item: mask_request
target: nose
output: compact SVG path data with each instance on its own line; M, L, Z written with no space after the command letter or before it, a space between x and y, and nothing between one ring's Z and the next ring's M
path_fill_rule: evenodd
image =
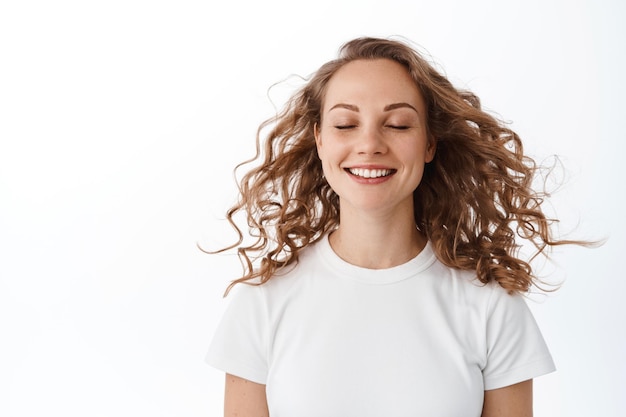
M366 155L384 154L387 150L387 146L382 133L378 128L374 127L370 127L363 130L363 134L359 137L358 142L358 153Z

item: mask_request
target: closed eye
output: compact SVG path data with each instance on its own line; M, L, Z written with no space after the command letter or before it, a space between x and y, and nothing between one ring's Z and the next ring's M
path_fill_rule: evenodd
M410 127L411 126L399 125L388 125L387 127L397 130L408 130Z
M356 125L338 125L334 127L337 129L342 130L344 130L351 129L356 127Z

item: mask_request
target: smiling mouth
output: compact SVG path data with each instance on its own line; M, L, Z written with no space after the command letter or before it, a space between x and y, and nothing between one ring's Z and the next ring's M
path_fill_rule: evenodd
M363 178L376 178L385 177L390 175L395 172L395 170L389 169L374 169L352 168L348 168L347 171L353 175Z

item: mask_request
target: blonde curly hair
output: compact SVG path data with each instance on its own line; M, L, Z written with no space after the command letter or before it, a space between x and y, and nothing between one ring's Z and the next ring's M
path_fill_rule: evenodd
M422 181L414 193L414 216L417 227L430 241L438 259L449 267L474 271L481 282L496 281L510 292L526 292L536 281L530 263L517 257L519 246L516 236L531 242L539 255L549 246L578 242L552 239L551 222L541 209L544 194L533 189L532 184L538 168L532 159L524 155L521 141L517 134L491 115L482 110L478 97L471 92L457 89L409 44L394 40L375 38L357 38L340 47L338 58L321 66L301 89L295 93L277 115L261 124L257 132L257 157L238 166L255 161L259 163L240 178L238 202L227 211L227 218L239 236L238 242L217 252L236 248L244 269L242 277L232 281L225 294L237 283L260 285L270 280L278 270L297 261L299 252L339 225L339 199L324 178L315 143L314 130L320 116L327 84L338 69L353 60L390 59L404 66L421 92L427 108L427 126L429 138L435 142L437 150L433 161L426 165ZM233 218L237 213L245 213L252 243L244 244L243 234Z

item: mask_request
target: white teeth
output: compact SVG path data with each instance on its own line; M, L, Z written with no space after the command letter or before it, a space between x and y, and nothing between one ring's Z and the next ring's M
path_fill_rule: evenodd
M354 175L365 178L375 178L387 176L392 172L388 169L368 169L352 168L348 171Z

